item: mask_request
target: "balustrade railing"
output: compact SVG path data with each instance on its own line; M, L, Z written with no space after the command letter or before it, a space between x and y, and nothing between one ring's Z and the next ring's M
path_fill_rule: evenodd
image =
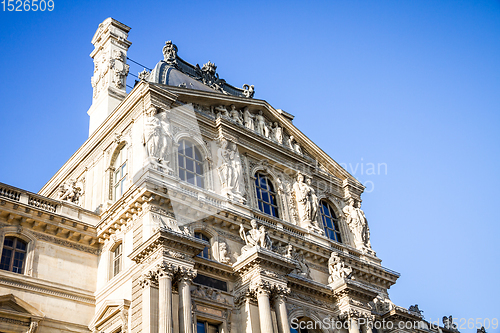
M0 186L0 197L5 197L13 200L18 201L20 200L21 192L19 192L3 186Z

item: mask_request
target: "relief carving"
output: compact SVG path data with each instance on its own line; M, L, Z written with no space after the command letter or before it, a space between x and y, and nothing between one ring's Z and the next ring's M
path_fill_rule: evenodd
M80 198L82 193L83 187L82 183L77 181L73 179L69 179L59 186L58 197L59 200L69 202L78 205L80 204Z
M252 249L257 246L259 246L268 250L272 250L272 242L267 232L266 228L262 224L258 229L256 219L252 219L250 223L251 223L252 229L245 234L245 230L243 226L244 225L240 225L240 237L244 240L246 245L242 247L241 252L242 255L247 251Z

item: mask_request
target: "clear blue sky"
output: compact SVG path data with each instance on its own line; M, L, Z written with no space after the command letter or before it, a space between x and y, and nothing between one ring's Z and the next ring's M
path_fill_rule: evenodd
M372 245L385 266L403 274L390 292L393 302L404 307L418 303L426 318L436 320L450 314L457 318L500 318L500 264L498 203L500 147L500 1L366 1L282 2L252 1L241 2L145 1L100 2L55 0L55 10L51 12L22 13L0 12L0 125L0 182L37 192L87 138L93 64L89 55L93 48L90 41L100 22L110 16L131 27L129 57L152 68L162 57L161 50L166 40L173 40L179 49L179 56L192 63L216 62L220 76L233 85L255 84L257 97L296 115L295 125L369 187L363 197L363 206L371 228ZM384 163L388 166L378 174L366 174L370 163ZM131 63L131 72L136 74L143 69Z

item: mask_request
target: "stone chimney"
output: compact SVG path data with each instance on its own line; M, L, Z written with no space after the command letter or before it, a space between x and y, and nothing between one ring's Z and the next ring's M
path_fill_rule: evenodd
M132 43L127 40L129 27L111 18L108 18L100 24L92 40L95 49L90 55L94 61L94 72L91 82L93 89L93 97L92 104L87 113L90 117L89 136L102 124L109 114L123 101L126 96L126 80L129 70L129 65L127 65L127 53L128 49Z

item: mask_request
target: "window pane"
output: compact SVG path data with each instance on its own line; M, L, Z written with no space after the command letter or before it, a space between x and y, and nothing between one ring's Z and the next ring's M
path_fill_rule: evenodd
M204 188L204 185L203 178L199 176L196 176L197 181L196 185L199 187Z
M22 273L23 263L25 255L24 253L19 252L15 252L15 255L13 265L13 272L18 273Z
M269 193L265 191L262 191L261 196L262 194L262 200L267 203L271 202L270 201Z
M178 149L178 153L181 154L185 155L184 154L184 141L180 141Z
M2 256L0 264L0 269L5 270L9 270L9 268L12 256L12 250L4 248L2 252Z
M202 157L198 149L195 148L195 159L198 161L202 161Z
M271 210L269 205L265 204L264 205L264 212L267 214L271 215Z
M185 168L184 158L183 156L179 156L179 167L181 168Z
M185 155L189 157L194 158L193 152L193 148L191 144L192 143L190 143L186 141Z
M186 170L188 170L193 172L195 171L194 168L194 164L193 160L189 159L186 158L186 168L185 166Z
M197 164L196 162L196 173L200 175L203 175L203 166L202 164L198 162Z
M203 322L197 322L197 333L206 333L205 328L205 323Z
M6 246L13 247L14 239L13 237L6 237L4 241L4 246Z
M186 172L187 176L187 181L192 184L195 185L195 179L194 174L190 172Z
M26 243L19 239L17 241L16 247L17 249L25 251L26 249Z

